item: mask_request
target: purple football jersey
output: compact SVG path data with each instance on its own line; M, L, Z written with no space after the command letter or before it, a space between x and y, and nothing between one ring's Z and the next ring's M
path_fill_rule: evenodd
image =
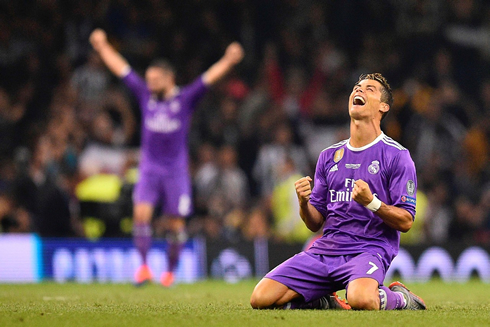
M352 199L352 191L355 180L362 179L369 185L371 192L388 205L392 205L405 209L414 217L415 211L417 183L415 167L408 150L383 133L371 143L360 148L354 148L349 144L349 140L342 141L324 150L320 155L317 163L314 181L314 187L309 201L325 218L325 223L323 229L323 236L316 241L309 250L313 253L332 255L342 255L366 252L381 258L386 270L393 259L398 253L400 232L386 225L380 217Z
M121 80L127 85L137 98L140 106L142 117L141 159L140 167L157 171L165 174L188 169L188 150L187 141L192 113L197 103L204 95L207 89L201 76L187 86L180 89L175 96L169 99L160 100L151 94L144 80L132 70Z

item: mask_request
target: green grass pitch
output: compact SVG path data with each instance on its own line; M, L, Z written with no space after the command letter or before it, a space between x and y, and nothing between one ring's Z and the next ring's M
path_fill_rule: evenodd
M248 326L345 326L490 326L490 285L475 281L464 284L446 284L440 281L432 281L426 284L407 284L411 290L423 297L428 306L428 311L392 311L378 312L311 310L251 310L248 301L256 281L247 281L234 284L227 284L221 281L205 281L194 284L180 284L170 289L165 289L158 285L149 285L139 288L126 284L63 284L47 283L23 285L12 285L0 284L0 326L194 326L231 326L235 327Z

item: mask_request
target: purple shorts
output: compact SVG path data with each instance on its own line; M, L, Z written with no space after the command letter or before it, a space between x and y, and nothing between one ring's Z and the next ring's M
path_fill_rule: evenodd
M191 185L190 177L187 172L177 173L167 175L149 170L140 170L139 178L133 190L133 201L135 204L140 203L149 203L156 207L160 203L162 207L162 213L168 215L185 217L190 215L192 212Z
M351 255L329 255L313 254L309 252L302 252L281 263L264 277L281 283L285 285L303 296L306 303L336 291L346 288L349 282L359 278L374 278L381 286L385 276L384 266L379 258L370 254L366 253Z

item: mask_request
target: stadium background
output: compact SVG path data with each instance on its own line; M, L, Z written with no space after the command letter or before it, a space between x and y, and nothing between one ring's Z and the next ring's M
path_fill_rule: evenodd
M196 1L74 1L36 0L28 1L0 1L0 257L9 269L0 272L0 281L17 281L19 267L25 268L30 280L59 277L81 281L126 281L126 277L105 271L109 261L131 259L131 190L137 175L140 114L132 97L92 53L87 37L94 28L103 27L114 45L140 73L153 58L166 57L176 65L179 85L189 83L220 57L228 43L237 39L244 47L247 56L234 73L212 90L195 112L190 140L196 213L188 223L193 241L188 244L190 271L181 267L181 282L211 276L222 277L219 267L233 261L233 269L242 273L226 278L258 277L283 257L298 251L310 236L298 219L293 183L298 176L312 174L320 150L348 136L347 94L361 72L383 72L394 90L395 104L382 126L385 132L410 150L418 170L417 224L401 241L412 259L412 279L423 279L420 261L424 254L437 253L437 273L450 279L469 261L483 280L489 281L490 207L489 167L490 99L490 4L478 0L414 1ZM165 242L155 243L154 265L162 269L166 264L159 253L165 249ZM157 220L154 227L156 237L164 234L166 225ZM249 266L237 269L245 260Z

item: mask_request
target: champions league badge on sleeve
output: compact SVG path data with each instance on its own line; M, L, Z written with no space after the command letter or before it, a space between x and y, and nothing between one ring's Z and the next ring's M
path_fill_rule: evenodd
M343 158L344 152L344 148L340 148L342 149L337 150L334 155L334 162L337 163Z
M415 205L416 205L416 199L412 197L408 196L403 196L405 195L401 196L401 201L405 203L409 203Z
M376 161L372 161L372 162L368 167L368 172L371 174L377 174L379 171L380 170L379 161L375 160Z
M415 192L415 184L413 180L409 180L407 183L406 188L408 195L413 196Z

